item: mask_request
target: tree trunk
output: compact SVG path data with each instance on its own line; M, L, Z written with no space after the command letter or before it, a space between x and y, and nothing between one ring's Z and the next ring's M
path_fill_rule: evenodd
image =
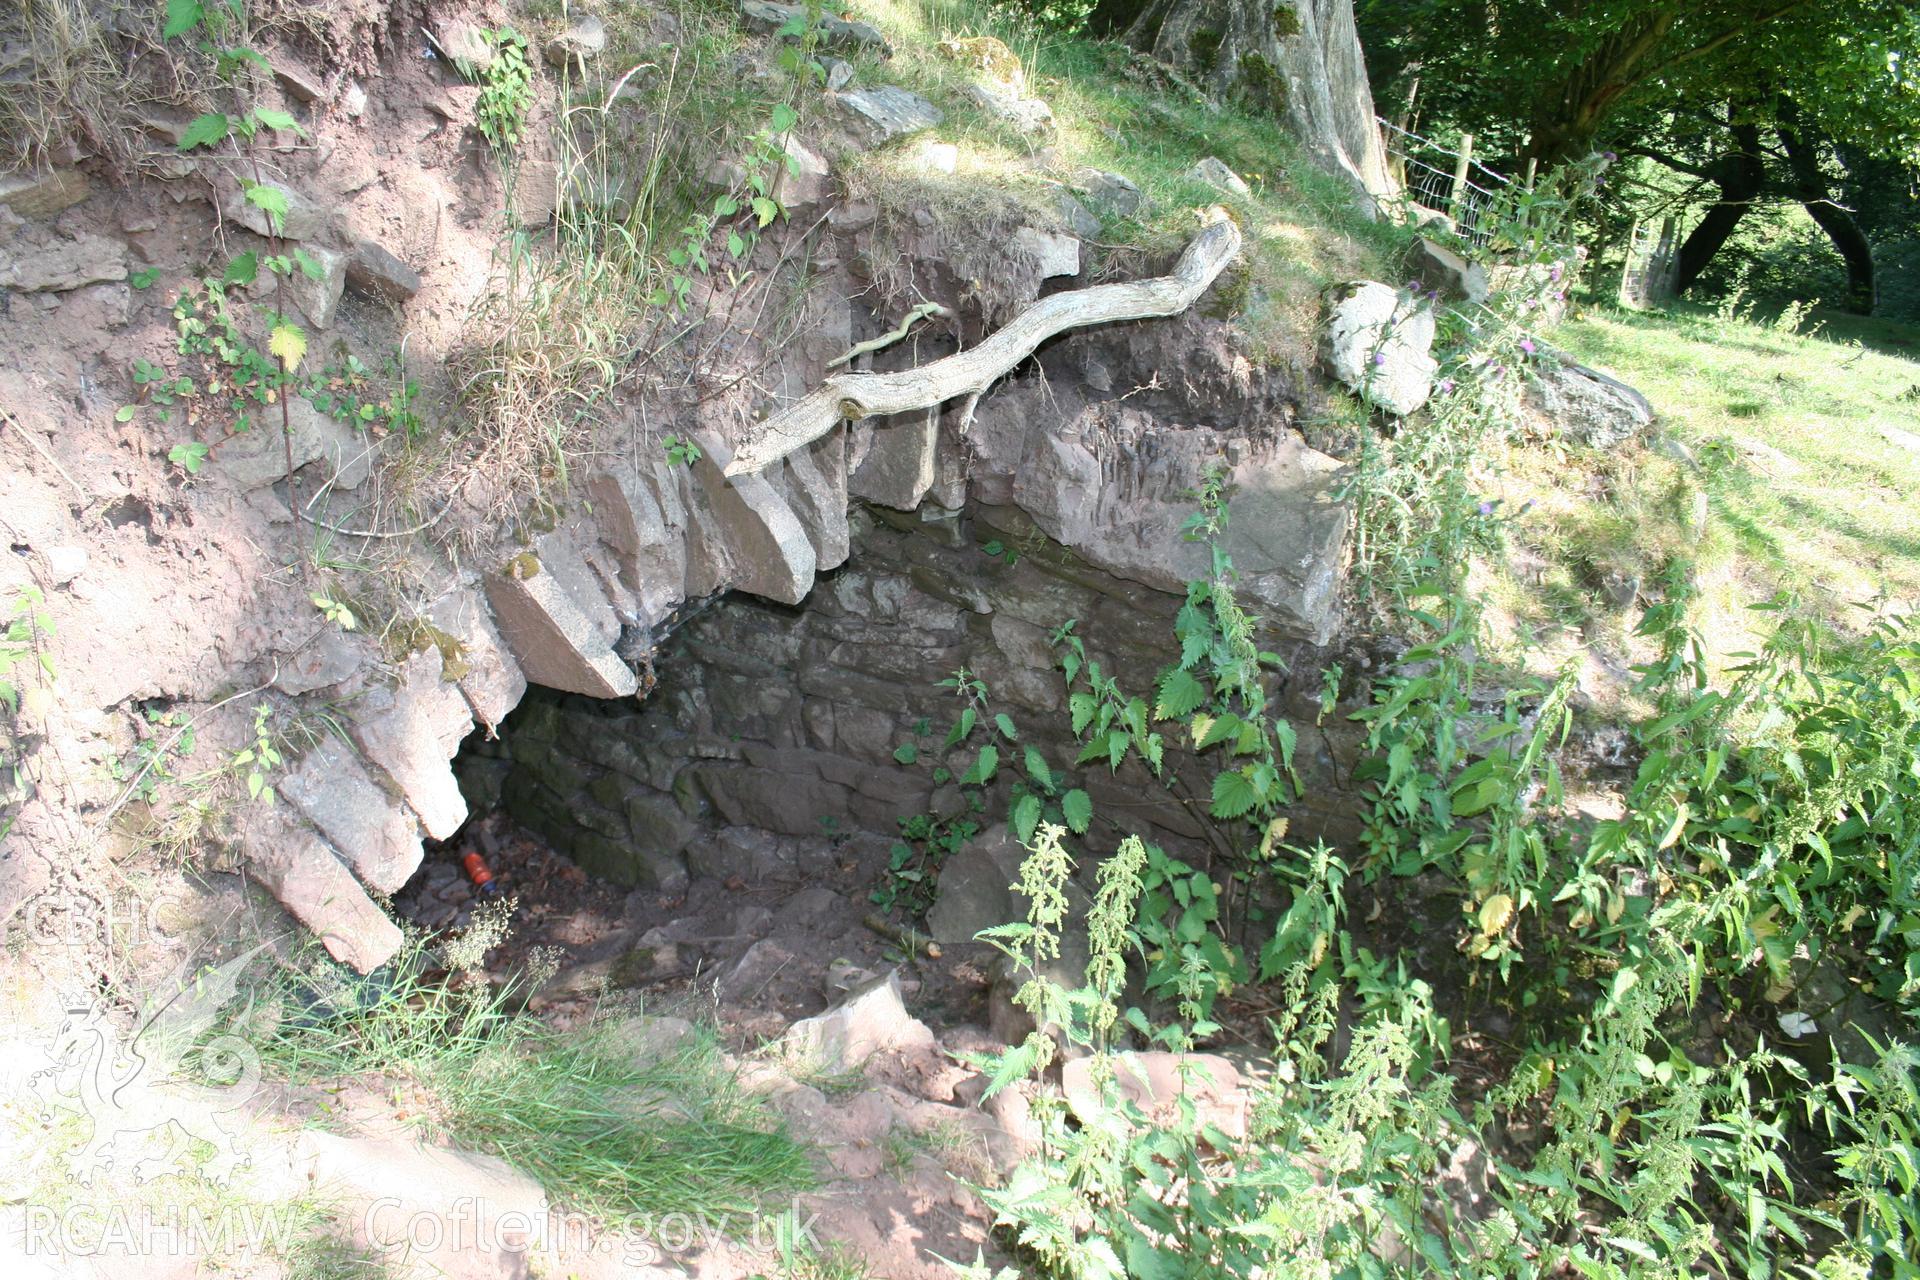
M1766 180L1756 124L1737 124L1731 127L1734 149L1720 159L1715 177L1721 194L1682 243L1676 256L1675 290L1685 293L1708 265L1762 192Z
M1832 200L1826 175L1822 172L1816 150L1797 128L1797 113L1789 102L1781 105L1776 131L1789 162L1795 194L1817 225L1825 232L1844 261L1847 273L1846 309L1853 314L1871 315L1876 301L1876 278L1871 246L1849 210Z
M1174 69L1208 96L1277 117L1322 167L1345 176L1372 201L1392 197L1399 189L1388 172L1351 0L1149 0L1122 36L1127 43Z

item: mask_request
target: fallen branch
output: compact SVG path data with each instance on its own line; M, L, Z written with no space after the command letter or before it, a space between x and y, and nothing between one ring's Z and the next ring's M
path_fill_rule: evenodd
M1170 275L1136 282L1102 285L1053 294L1035 303L980 344L917 369L885 374L849 373L829 377L820 388L762 422L738 448L723 472L728 476L760 470L830 432L839 423L935 406L959 396L977 396L1051 337L1071 328L1177 314L1191 306L1238 253L1242 235L1223 210L1211 211L1208 226L1188 245Z
M859 355L882 349L906 337L912 326L920 320L933 316L951 316L950 310L937 302L927 301L916 307L906 315L895 329L878 337L855 344L848 352L828 363L827 368L831 369L850 362Z

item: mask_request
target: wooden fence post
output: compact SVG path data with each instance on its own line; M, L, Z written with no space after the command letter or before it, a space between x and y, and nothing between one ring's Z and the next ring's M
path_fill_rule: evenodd
M1462 221L1465 205L1466 185L1472 156L1473 134L1462 134L1453 177L1449 211L1458 229Z

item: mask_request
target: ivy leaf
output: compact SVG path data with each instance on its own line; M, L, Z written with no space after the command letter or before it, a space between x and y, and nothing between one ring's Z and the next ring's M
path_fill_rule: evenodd
M167 0L166 21L163 31L163 39L170 40L186 34L203 21L204 13L201 0Z
M1215 777L1212 790L1211 815L1217 818L1228 819L1243 816L1252 809L1257 800L1255 789L1250 780L1240 771L1220 773Z
M1155 716L1161 719L1176 719L1185 717L1206 703L1208 691L1205 685L1187 670L1180 668L1173 668L1165 672L1159 682Z
M283 321L272 329L269 337L268 348L269 353L283 362L284 366L290 371L298 367L307 351L307 338L303 330L297 326Z
M1069 827L1077 834L1083 835L1087 832L1092 814L1092 802L1087 792L1082 789L1076 788L1067 792L1062 798L1061 804L1064 816Z
M213 145L225 139L231 133L232 121L225 113L207 113L196 118L185 128L177 147L182 151Z
M918 756L918 749L915 743L908 742L896 747L892 754L894 759L900 764L909 765L916 763Z
M1031 840L1041 815L1041 801L1037 796L1029 794L1022 797L1014 806L1011 817L1011 825L1016 838L1023 845Z
M130 404L120 407L115 414L115 421L122 423L130 421L137 412L137 405Z

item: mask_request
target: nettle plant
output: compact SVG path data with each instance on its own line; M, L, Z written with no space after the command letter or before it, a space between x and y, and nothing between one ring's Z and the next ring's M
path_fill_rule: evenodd
M177 144L182 153L224 155L246 171L233 174L246 203L259 211L268 229L269 253L245 252L183 293L173 308L181 354L202 357L207 374L201 382L139 362L135 369L136 387L163 422L180 409L190 426L198 426L209 406L219 404L229 411L224 424L229 433L252 430L258 409L279 402L282 432L288 428L283 390L307 353L307 333L285 314L280 282L297 270L317 280L323 273L317 262L298 248L286 251L281 238L289 205L286 191L263 180L257 144L264 135L283 131L304 138L305 132L290 114L246 102L246 78L271 72L265 57L256 50L228 40L243 36L247 15L242 0L168 0L163 39L192 41L213 63L216 74L235 100L236 110L203 113L188 124ZM244 336L233 312L229 290L253 286L263 265L275 278L275 307L268 312L265 354ZM190 476L199 472L215 446L195 439L172 446L168 459ZM123 423L138 414L138 403L121 407L116 416Z
M1175 746L1211 744L1210 816L1239 826L1241 857L1286 899L1257 969L1272 988L1273 1058L1233 1126L1182 1091L1151 1115L1122 1084L1128 1044L1185 1046L1212 1029L1197 996L1154 1010L1123 1007L1127 968L1149 969L1153 850L1131 834L1098 859L1084 983L1059 972L1075 834L1041 821L1019 879L1028 918L984 933L1028 978L1017 995L1042 1030L982 1063L993 1091L1045 1073L1065 1042L1090 1055L1085 1087L1069 1098L1039 1090L1040 1149L983 1197L1038 1270L1073 1277L1575 1275L1636 1280L1692 1275L1920 1276L1920 883L1920 633L1911 617L1877 611L1859 639L1835 645L1778 599L1774 634L1718 685L1688 621L1689 578L1677 569L1641 622L1637 694L1649 708L1630 728L1639 759L1621 817L1586 825L1564 822L1555 756L1571 725L1572 672L1495 693L1465 572L1471 556L1498 549L1505 518L1473 494L1474 443L1509 429L1537 309L1512 301L1457 329L1432 419L1375 454L1358 479L1363 580L1414 643L1365 708L1367 836L1352 868L1330 851L1281 844L1292 783L1283 733L1265 722L1228 577L1195 583L1182 621L1182 662L1161 676L1152 708L1067 648L1084 764L1138 757L1158 772ZM1348 926L1346 899L1354 876L1450 882L1461 896L1456 962L1440 975L1411 973L1406 957L1374 956ZM1427 978L1469 991L1511 1014L1497 1074L1476 1063L1470 1101L1445 1066L1455 1040ZM1475 1151L1486 1158L1485 1197L1470 1213L1444 1191L1441 1165ZM1543 225L1565 201L1549 194L1516 211L1510 239L1520 252L1558 253ZM1824 964L1848 979L1839 1008L1810 981ZM1848 1010L1871 1006L1853 1040L1828 1039ZM1554 190L1577 189L1592 177L1577 169Z

